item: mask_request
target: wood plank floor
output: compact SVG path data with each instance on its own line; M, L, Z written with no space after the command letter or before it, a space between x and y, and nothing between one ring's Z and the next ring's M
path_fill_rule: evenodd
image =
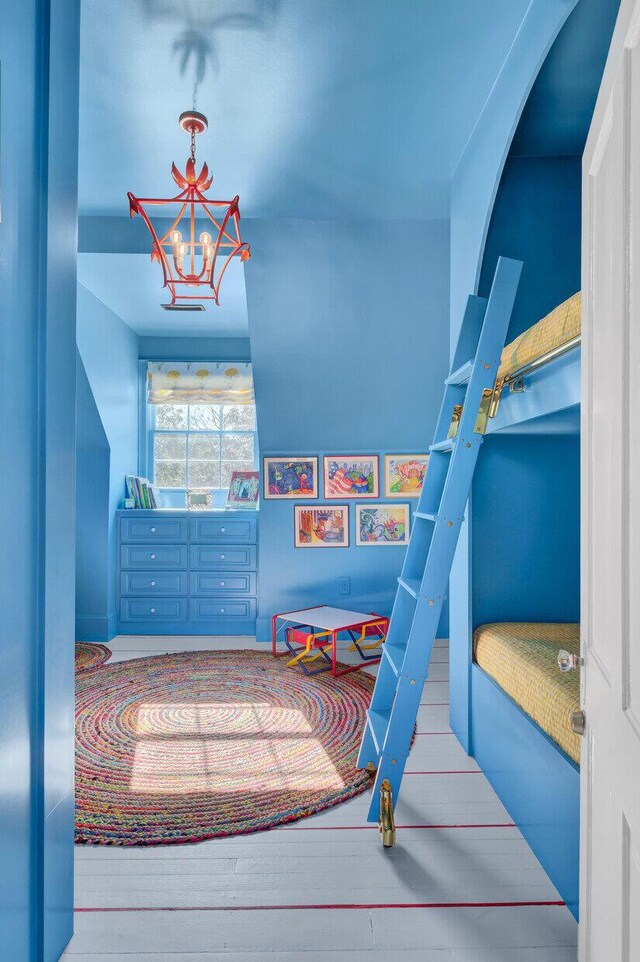
M368 794L301 822L257 835L159 849L76 846L76 933L63 958L67 962L256 962L265 957L271 962L395 962L399 958L415 962L576 962L577 926L555 890L478 767L462 750L448 725L448 654L445 642L437 642L420 709L417 731L396 813L399 840L391 851L381 848L376 827L367 824ZM116 660L190 649L265 647L248 638L119 636L110 644Z

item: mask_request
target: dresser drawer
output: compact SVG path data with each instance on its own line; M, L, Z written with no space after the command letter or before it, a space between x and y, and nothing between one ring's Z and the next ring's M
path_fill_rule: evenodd
M180 622L186 622L187 612L187 599L128 599L121 599L120 612L120 623L131 622L147 622L151 623Z
M190 568L200 570L239 569L255 570L256 564L256 545L239 546L207 546L198 544L190 546Z
M187 569L187 545L121 545L120 563L122 568L167 569Z
M187 542L188 528L188 518L166 517L151 518L121 517L121 542L149 543L154 544L172 542Z
M190 572L190 596L256 595L256 574L252 572L241 573L232 571L208 572Z
M189 603L190 607L189 616L191 622L213 622L227 619L249 621L255 620L256 614L256 604L255 599L221 598L215 600L211 599L192 598Z
M190 542L207 543L251 543L256 541L256 518L231 519L206 517L204 518L190 518Z
M122 596L186 596L188 580L187 571L161 571L147 570L145 571L122 571L120 588Z

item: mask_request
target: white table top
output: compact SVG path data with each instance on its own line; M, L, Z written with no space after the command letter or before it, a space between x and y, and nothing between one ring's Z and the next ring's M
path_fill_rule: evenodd
M289 621L296 621L326 630L335 630L348 627L353 625L376 620L380 617L372 614L325 606L282 613L276 617Z

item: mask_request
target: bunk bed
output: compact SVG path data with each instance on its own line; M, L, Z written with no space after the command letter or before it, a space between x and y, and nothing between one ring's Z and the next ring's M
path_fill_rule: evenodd
M505 347L495 387L483 404L485 438L472 489L467 529L451 578L457 582L456 598L468 598L467 606L453 606L451 618L451 724L463 746L475 758L575 917L578 911L579 795L579 738L571 729L571 713L579 708L579 419L580 390L580 293L569 298ZM574 670L561 673L557 658L562 650L567 653Z
M531 422L530 429L534 430L538 424L545 433L553 427L561 430L561 422L573 418L577 426L580 398L580 360L581 292L577 292L504 347L494 390L489 403L486 431L490 434L513 429L521 433L523 425Z

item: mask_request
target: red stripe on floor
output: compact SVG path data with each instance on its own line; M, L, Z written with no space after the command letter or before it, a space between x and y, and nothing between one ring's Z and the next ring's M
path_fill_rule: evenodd
M154 912L221 912L291 910L359 910L386 909L434 909L512 907L535 906L565 906L565 902L560 900L480 902L437 902L415 903L357 903L347 904L335 903L302 905L288 904L257 906L253 905L227 906L178 907L174 906L162 907L83 907L73 910L77 913Z
M396 829L454 829L495 828L517 828L516 824L512 822L510 823L486 823L432 824L428 823L422 824L412 824L396 825ZM302 831L368 830L379 830L378 823L368 825L342 826L311 826L291 827L275 829L277 831L285 831L289 832Z
M405 771L404 776L413 775L455 775L459 774L468 775L477 775L482 774L481 770L448 770L440 771L436 770L422 771Z

